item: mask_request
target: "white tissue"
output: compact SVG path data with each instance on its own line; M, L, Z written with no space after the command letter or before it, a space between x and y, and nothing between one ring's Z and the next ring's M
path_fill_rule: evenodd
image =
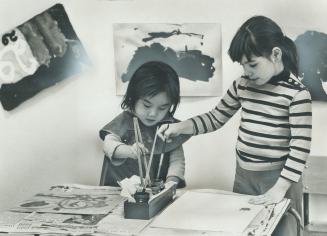
M119 182L118 183L121 187L122 189L120 195L127 198L129 202L135 202L135 200L133 196L136 191L140 188L141 181L139 176L134 175L129 178L126 178Z

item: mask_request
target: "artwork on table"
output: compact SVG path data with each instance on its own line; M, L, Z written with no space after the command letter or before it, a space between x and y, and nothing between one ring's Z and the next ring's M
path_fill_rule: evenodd
M222 80L221 75L221 28L219 23L194 23L176 24L154 23L117 23L113 25L114 29L114 43L115 57L116 79L116 91L117 95L122 95L126 92L127 85L132 75L139 66L148 61L161 61L166 63L173 67L180 77L181 91L181 96L217 96L221 95Z
M86 188L82 185L77 187L61 185L62 186L53 186L48 191L37 194L31 198L19 204L20 205L10 210L21 212L34 212L53 213L76 214L107 214L124 200L120 195L120 190L112 189L109 187L95 186L92 188Z
M313 30L309 30L297 35L294 41L296 45L298 51L299 57L299 73L301 77L303 82L309 90L311 94L312 100L327 101L327 34L319 31Z
M13 109L42 90L51 86L73 75L82 71L86 65L90 64L89 60L83 47L72 26L62 4L57 4L13 29L1 35L0 42L0 100L4 109L9 110Z

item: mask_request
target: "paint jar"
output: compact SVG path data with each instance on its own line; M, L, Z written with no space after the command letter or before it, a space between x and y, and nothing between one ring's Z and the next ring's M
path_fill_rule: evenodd
M142 191L141 192L137 192L134 194L134 198L137 203L147 203L149 201L150 195L148 192Z
M155 179L154 182L153 180L150 187L153 195L157 194L162 190L164 189L164 184L163 180L159 179Z

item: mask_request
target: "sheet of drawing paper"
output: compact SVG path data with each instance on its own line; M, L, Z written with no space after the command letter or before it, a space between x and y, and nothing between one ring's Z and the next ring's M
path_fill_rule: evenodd
M239 196L221 194L211 193L204 193L188 191L179 198L171 205L166 209L151 223L151 227L170 228L190 230L215 231L218 232L227 232L239 234L243 232L255 217L265 207L261 205L252 205L248 203L250 196L245 195Z

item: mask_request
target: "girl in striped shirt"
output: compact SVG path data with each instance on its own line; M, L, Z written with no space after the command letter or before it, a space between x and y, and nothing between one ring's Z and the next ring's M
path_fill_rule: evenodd
M292 206L301 216L302 190L301 174L310 151L311 137L311 100L310 93L298 79L298 59L295 44L291 39L284 35L280 27L272 20L263 16L254 16L246 21L239 29L233 38L228 52L232 60L240 63L244 70L244 75L234 81L231 86L215 108L206 113L175 124L163 125L159 130L159 135L163 138L169 138L183 134L191 134L196 135L211 132L221 128L241 107L241 118L236 147L237 164L233 190L238 193L256 195L249 201L254 204L271 204L280 202L284 197L292 199ZM298 231L296 220L293 216L286 213L276 229L273 235L297 235ZM292 73L295 78L289 77Z

